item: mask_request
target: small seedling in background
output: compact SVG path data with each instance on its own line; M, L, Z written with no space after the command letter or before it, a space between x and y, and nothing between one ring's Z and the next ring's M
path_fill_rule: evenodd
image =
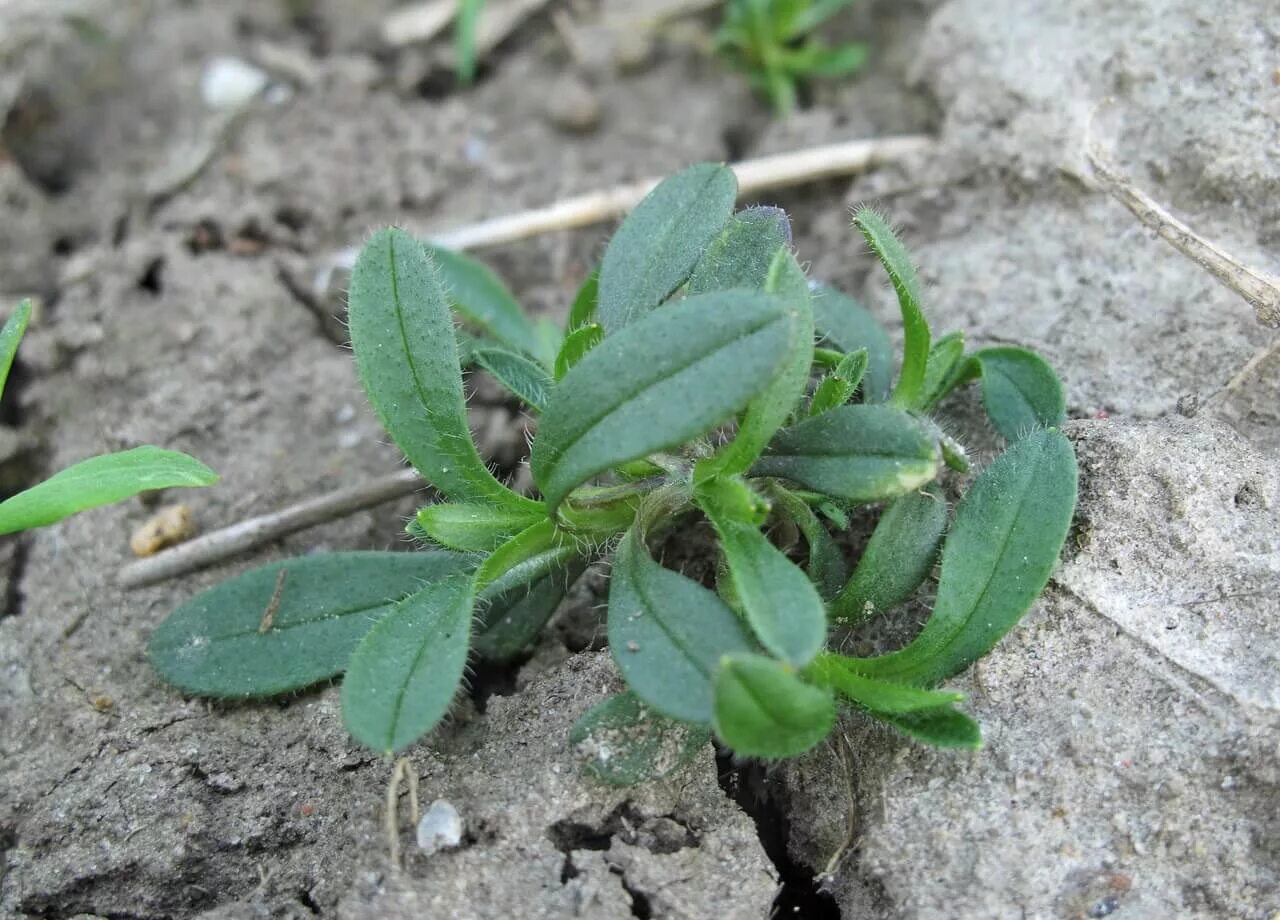
M478 64L477 39L477 29L480 15L484 6L484 0L458 0L454 29L455 73L459 84L469 86L474 80Z
M715 37L716 50L736 69L745 74L752 87L767 97L778 114L787 114L796 107L799 85L810 78L847 76L861 69L866 59L866 47L858 42L830 47L813 33L832 16L852 4L855 0L726 0L723 22Z
M141 446L130 450L89 458L57 473L48 479L0 503L0 535L49 525L82 511L123 500L145 491L168 488L209 486L218 481L218 476L200 462L184 454L151 446ZM0 331L0 394L6 384L18 347L30 320L32 309L30 301L24 301Z
M972 749L980 743L978 725L956 708L962 694L935 688L982 656L1020 619L1046 584L1065 538L1077 496L1075 455L1060 431L1064 396L1054 372L1033 352L1007 347L966 352L959 334L932 341L914 268L899 242L876 212L859 210L854 223L893 281L904 323L904 354L896 378L889 336L863 307L835 290L812 287L792 253L789 222L775 207L733 211L738 186L731 170L706 163L662 182L623 222L573 304L563 333L529 321L490 271L464 256L430 247L397 229L375 233L358 260L351 282L350 326L360 379L386 430L445 500L422 508L408 529L433 549L418 553L359 552L308 556L254 570L193 598L156 629L150 658L165 678L189 692L211 697L255 697L292 691L341 674L344 721L354 737L376 752L400 751L432 729L451 707L471 655L507 661L528 650L586 564L612 559L607 630L610 650L629 691L589 710L571 734L591 773L611 783L632 783L666 774L691 758L712 735L741 755L778 758L800 754L828 736L842 703L931 744ZM463 365L482 367L540 416L529 462L541 499L517 495L492 475L471 441L463 398ZM969 380L980 380L987 413L1009 445L950 510L937 483L948 467L968 471L963 451L930 417L942 397ZM850 657L831 650L829 636L906 603L931 575L941 558L934 611L918 636L901 650L874 657ZM662 565L664 550L701 517L717 539L717 577L712 587ZM837 538L855 515L879 515L865 550L852 566Z

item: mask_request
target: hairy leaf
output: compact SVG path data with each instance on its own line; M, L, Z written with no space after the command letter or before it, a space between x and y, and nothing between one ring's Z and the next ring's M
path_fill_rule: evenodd
M822 648L826 633L826 614L822 600L806 574L789 560L753 525L720 513L714 506L704 507L717 532L726 559L736 598L755 636L768 651L798 667L803 666Z
M396 604L361 640L350 658L341 692L343 720L353 738L373 751L387 753L401 750L435 727L447 712L461 682L468 653L473 602L473 583L471 575L453 575L432 583Z
M868 676L929 687L958 672L989 651L1002 636L1017 623L1046 585L1064 542L1075 505L1077 469L1071 445L1060 432L1042 430L1015 443L980 475L959 505L943 549L941 574L935 608L920 635L903 650L870 659L851 659L851 666Z
M438 246L425 244L438 268L440 283L451 306L471 326L510 349L536 358L546 366L550 367L551 355L547 354L535 326L499 278L484 264L464 254Z
M688 168L662 181L628 214L608 244L600 269L598 313L602 324L611 335L663 302L686 280L706 248L731 216L737 192L736 178L730 169L716 164L700 164Z
M546 515L539 510L530 511L525 509L470 503L439 503L425 506L417 512L416 520L423 534L431 540L450 549L466 552L490 552L519 532L544 519Z
M52 524L81 511L117 502L146 491L169 488L210 486L219 480L219 476L203 464L188 455L151 446L142 446L128 450L89 458L61 471L32 487L0 503L0 535Z
M849 581L831 606L832 615L837 620L855 623L892 608L906 600L923 582L933 568L947 523L948 511L946 500L935 486L925 490L904 495L894 500L883 513Z
M976 750L982 747L980 727L972 718L958 710L948 707L899 714L877 714L878 718L886 722L902 733L936 747L966 750Z
M790 355L797 313L784 301L761 292L731 291L697 295L655 311L605 339L561 380L541 420L531 459L532 473L552 511L570 490L606 469L689 441L732 417L768 386Z
M1065 418L1065 401L1061 383L1051 367L1037 353L1017 347L996 347L978 350L969 359L981 374L984 405L995 427L1010 442L1044 428L1060 427Z
M492 661L506 661L518 655L531 645L559 606L569 588L585 570L586 564L581 560L573 560L565 567L556 569L531 584L516 587L483 606L476 619L473 647L477 654Z
M909 414L889 406L847 405L817 415L779 433L752 470L752 475L785 478L811 490L857 502L879 501L913 491L936 477L940 463L938 447L925 428Z
M692 725L665 717L652 710L633 693L625 692L608 698L592 707L573 726L569 738L587 773L610 785L626 787L665 777L693 760L710 740L710 733L705 727Z
M721 740L739 755L767 758L780 758L798 755L818 744L829 734L835 719L835 706L830 689L807 683L784 663L757 655L725 656L715 675L714 729Z
M0 394L3 393L17 350L29 324L32 312L31 300L23 300L0 330Z
M963 333L955 332L939 338L933 345L930 351L923 389L922 407L927 408L934 405L949 393L959 381L964 367L963 357L964 345Z
M586 323L576 328L565 338L557 355L554 367L554 377L558 381L564 377L570 369L580 362L582 358L600 343L604 337L604 327L594 323Z
M885 220L871 208L863 207L855 212L854 222L889 275L899 302L904 325L904 356L898 382L892 397L893 403L904 408L922 407L926 373L930 349L930 331L921 307L922 301L917 273L906 251Z
M599 269L597 266L582 284L575 296L570 308L566 329L566 333L570 334L589 323L594 323L598 306L599 276Z
M545 409L554 382L543 367L518 353L492 348L482 348L475 351L473 357L476 364L488 372L503 386L531 408L540 412Z
M487 597L495 597L515 587L529 584L558 567L574 555L573 548L551 519L545 517L503 542L477 569L475 590Z
M793 492L775 484L770 491L777 503L780 513L794 523L804 537L809 549L808 574L824 601L834 598L841 590L849 576L848 566L839 547L809 505Z
M930 690L903 684L896 684L863 676L854 669L858 660L825 651L815 659L805 672L806 676L819 685L830 687L845 697L880 715L891 715L945 707L964 700L964 694L958 692Z
M493 477L477 453L468 428L453 320L431 256L420 242L397 228L377 232L362 250L353 271L350 288L349 320L352 342L362 384L383 425L412 464L442 493L455 502L475 501L529 507L537 504L512 492Z
M712 458L698 464L694 480L713 475L731 476L746 472L760 455L779 428L787 421L803 394L810 378L814 352L814 329L806 276L788 250L777 251L765 283L766 290L784 301L792 311L791 336L783 364L765 388L748 406L733 440Z
M343 552L300 557L254 569L199 594L176 609L152 634L147 655L163 678L188 693L202 696L236 698L268 696L298 690L342 673L358 641L400 600L428 583L467 571L475 564L472 558L449 552Z
M690 276L687 286L689 294L737 288L765 289L772 263L778 251L791 248L791 227L786 212L777 207L753 207L737 212L710 243Z
M816 330L823 339L843 352L852 352L864 348L867 352L867 367L862 383L865 402L883 402L888 399L892 388L894 362L892 342L884 328L861 304L832 288L820 287L813 292L812 301Z
M865 347L856 350L843 357L833 372L823 378L816 389L810 403L808 414L812 416L846 404L857 390L867 370L868 353Z
M670 717L696 723L710 723L712 716L712 678L721 656L750 651L755 647L737 615L717 595L682 575L666 569L653 560L634 529L624 537L615 557L609 598L608 633L610 651L630 688L650 706Z

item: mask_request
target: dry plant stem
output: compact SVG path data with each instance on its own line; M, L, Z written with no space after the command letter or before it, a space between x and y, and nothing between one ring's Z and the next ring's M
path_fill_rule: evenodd
M415 470L407 469L390 475L303 501L275 512L248 519L126 566L118 574L117 583L124 588L139 587L202 568L296 531L357 512L419 491L427 486Z
M1217 246L1194 232L1105 162L1096 149L1090 149L1085 153L1094 173L1107 191L1130 210L1142 223L1156 232L1158 236L1213 275L1218 281L1243 297L1254 308L1258 323L1271 328L1280 328L1280 280L1244 265Z
M410 812L412 825L415 829L420 819L420 813L418 793L418 778L408 757L402 757L395 762L387 790L384 814L384 828L387 834L391 864L397 869L401 868L401 859L398 822L399 787L402 778L406 781L410 799Z
M767 190L858 173L874 166L899 160L932 148L933 141L926 136L908 135L876 139L844 142L743 161L730 165L738 178L740 196L745 197ZM492 219L430 235L432 241L447 248L462 250L485 248L524 239L545 233L582 227L612 219L631 209L658 183L659 179L649 179L566 199L549 206Z
M283 568L278 571L275 586L269 603L263 614L258 630L259 634L265 634L272 628L275 616L279 607L288 570Z

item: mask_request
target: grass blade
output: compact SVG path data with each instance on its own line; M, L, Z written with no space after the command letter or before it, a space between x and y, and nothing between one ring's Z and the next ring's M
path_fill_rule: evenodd
M203 464L188 455L151 446L141 446L130 450L89 458L55 474L48 479L0 503L0 534L9 533L49 525L81 511L117 502L146 491L182 487L206 487L218 482L219 476Z

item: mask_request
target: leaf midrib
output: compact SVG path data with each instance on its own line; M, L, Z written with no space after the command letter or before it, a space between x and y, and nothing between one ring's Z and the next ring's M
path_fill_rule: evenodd
M983 588L973 603L969 605L966 613L956 626L935 645L925 662L919 663L912 662L909 658L901 661L902 666L898 668L890 668L886 673L893 674L910 673L927 664L950 646L963 631L990 592L996 573L1005 557L1015 528L1011 525L1006 530L1000 541L1000 548L995 562L990 568L984 581ZM1032 490L1024 487L1018 500L1012 520L1016 523ZM1024 483L1034 479L1034 474L1039 468L1041 456L1031 468ZM898 654L907 653L909 645Z
M765 319L757 325L747 328L736 336L723 342L713 350L700 355L659 377L644 381L625 393L622 397L596 415L586 427L570 441L558 449L549 462L553 469L557 467L565 455L579 443L640 394L694 368L701 363L713 359L726 350L762 332L776 323L789 321L786 314Z

